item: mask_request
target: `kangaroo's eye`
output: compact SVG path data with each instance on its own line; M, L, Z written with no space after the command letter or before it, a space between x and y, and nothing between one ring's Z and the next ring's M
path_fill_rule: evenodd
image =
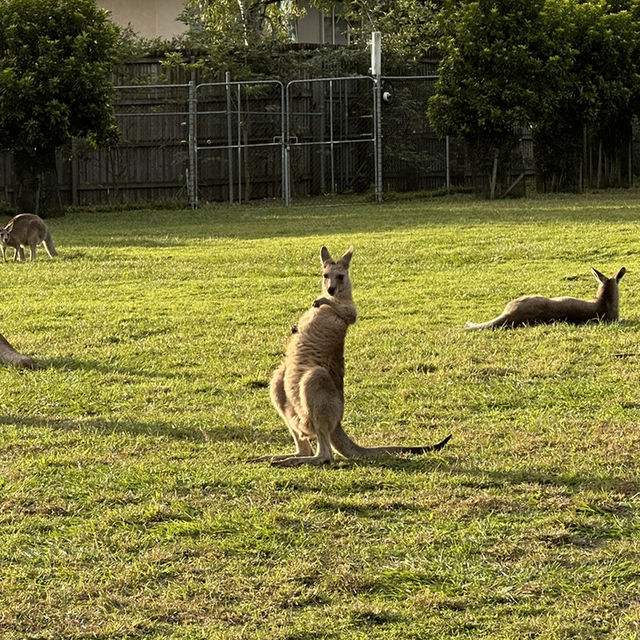
M343 281L344 280L344 276L343 274L339 274L337 277L337 278L339 281Z
M323 278L326 280L327 279L329 279L329 275L327 274L323 274Z

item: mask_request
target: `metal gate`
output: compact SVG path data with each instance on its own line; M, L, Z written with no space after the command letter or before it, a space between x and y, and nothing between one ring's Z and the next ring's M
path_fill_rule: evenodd
M259 199L284 198L283 142L285 133L284 114L284 86L277 80L228 82L201 84L195 87L194 166L193 170L194 192L191 205L196 207L200 200L210 201L225 200L231 203Z
M279 81L230 81L197 85L192 92L194 120L192 130L191 206L197 207L199 201L227 201L231 203L260 199L278 199L288 205L293 199L367 190L376 180L376 130L374 80L370 76L291 81L285 86Z
M285 150L285 204L289 204L295 197L310 197L367 191L376 181L376 130L374 80L370 76L298 80L288 83L285 90L286 129Z

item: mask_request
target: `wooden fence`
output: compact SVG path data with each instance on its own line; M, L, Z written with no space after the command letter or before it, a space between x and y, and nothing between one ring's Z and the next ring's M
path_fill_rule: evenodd
M289 180L287 188L294 200L331 193L361 192L371 188L374 181L373 99L371 78L357 78L296 81L284 87L278 83L216 83L207 85L171 84L132 84L117 86L113 109L121 135L119 144L110 150L95 151L84 140L77 140L58 154L58 179L63 202L68 205L90 205L169 201L177 206L206 201L242 201L254 199L283 199L284 171ZM448 185L463 185L472 182L469 164L458 144L440 139L430 130L426 115L427 102L434 89L434 78L383 78L382 129L382 174L384 191L407 191L441 189ZM6 203L12 203L13 188L11 155L0 153L0 183ZM157 68L150 65L139 68L136 79L158 80ZM524 170L521 166L514 167L514 177ZM194 194L189 185L196 184Z

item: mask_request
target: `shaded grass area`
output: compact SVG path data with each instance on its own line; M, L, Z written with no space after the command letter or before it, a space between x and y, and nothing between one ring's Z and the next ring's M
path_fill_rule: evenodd
M247 638L304 639L339 638L636 638L640 634L639 311L640 198L634 191L614 194L490 203L461 198L350 207L215 207L198 211L75 212L49 224L61 258L51 262L41 251L35 264L4 264L3 335L42 365L36 372L0 368L0 636L8 638ZM347 337L345 429L362 444L433 442L452 431L454 440L439 454L361 461L341 460L323 469L278 469L244 463L250 456L290 450L293 444L268 401L268 381L282 355L290 327L318 294L320 245L338 253L355 244L352 275L359 320ZM463 333L461 326L497 315L508 300L526 293L594 297L592 266L609 275L624 265L629 272L621 282L621 323L608 326L548 326L507 331Z

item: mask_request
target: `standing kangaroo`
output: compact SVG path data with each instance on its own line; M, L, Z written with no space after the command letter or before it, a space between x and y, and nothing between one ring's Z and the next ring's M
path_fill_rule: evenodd
M8 245L14 248L14 260L24 261L25 257L23 247L30 247L30 261L34 261L36 246L43 242L48 255L52 257L57 255L49 230L42 219L38 215L25 213L13 217L6 226L0 230L0 249L4 262L6 262L6 249Z
M323 295L315 300L311 308L303 314L292 332L283 362L273 375L270 386L270 397L276 409L287 425L294 439L296 451L291 454L265 456L257 459L268 461L278 466L319 465L333 461L333 449L346 457L375 457L394 452L420 453L442 449L451 436L434 445L422 446L385 446L370 448L360 446L351 440L341 427L344 405L343 385L344 371L344 343L348 327L356 321L356 309L352 298L349 268L353 252L353 246L336 262L331 257L325 246L321 248L323 272ZM317 449L314 456L310 440L317 439Z
M482 323L467 323L466 330L472 330L503 327L507 328L520 325L549 323L560 321L575 324L582 324L592 320L608 322L619 320L619 282L626 272L624 266L612 277L608 278L592 267L592 272L600 284L595 298L592 302L569 297L547 298L539 296L524 296L509 302L501 315L489 321Z

